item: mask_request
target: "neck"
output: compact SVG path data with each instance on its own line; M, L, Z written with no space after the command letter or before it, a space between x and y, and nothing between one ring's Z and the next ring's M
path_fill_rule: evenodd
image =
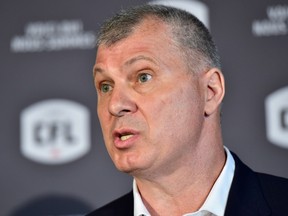
M182 215L186 213L198 211L197 210L202 206L215 182L223 169L225 162L225 153L222 145L217 148L215 147L208 149L203 148L203 152L201 151L193 156L189 163L183 165L178 169L168 175L163 175L151 178L143 177L135 177L139 192L140 192L143 202L148 210L153 215ZM211 149L215 149L212 152Z

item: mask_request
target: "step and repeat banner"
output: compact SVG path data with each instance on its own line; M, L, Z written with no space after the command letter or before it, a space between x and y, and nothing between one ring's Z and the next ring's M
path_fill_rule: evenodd
M92 71L96 53L95 42L100 24L107 18L122 8L152 2L143 0L100 1L90 0L67 0L55 1L39 0L11 1L5 0L0 2L0 57L0 212L0 216L32 216L47 215L51 216L80 215L100 206L130 190L132 186L132 178L117 171L111 161L105 149L96 113L96 104L97 98L92 77ZM226 97L223 104L222 125L225 145L240 156L247 164L255 170L280 176L288 177L288 2L284 0L233 1L225 0L213 1L205 0L167 1L163 0L154 2L173 5L187 10L199 17L210 30L216 41L222 59L223 71L226 78Z

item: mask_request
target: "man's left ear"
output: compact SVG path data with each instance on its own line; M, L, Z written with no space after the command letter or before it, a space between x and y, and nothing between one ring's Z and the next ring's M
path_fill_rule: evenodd
M205 90L206 96L205 94L206 99L205 104L205 116L209 116L216 111L217 111L223 99L225 92L225 82L224 77L221 71L217 68L213 68L204 74L205 78L205 86L206 92Z

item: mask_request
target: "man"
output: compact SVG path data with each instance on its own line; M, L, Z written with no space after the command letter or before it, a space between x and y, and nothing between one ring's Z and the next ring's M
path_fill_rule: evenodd
M288 182L283 179L253 172L223 146L220 121L220 107L225 91L224 78L220 68L219 59L215 45L207 29L193 15L174 8L152 5L144 5L120 13L105 23L100 32L94 75L98 98L98 114L106 146L111 158L118 169L134 177L133 191L113 202L87 215L103 215L136 215L162 215L166 216L193 215L288 215L288 198L285 197L288 192Z

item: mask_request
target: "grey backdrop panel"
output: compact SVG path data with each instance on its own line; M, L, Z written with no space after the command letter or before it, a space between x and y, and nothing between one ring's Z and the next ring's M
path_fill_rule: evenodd
M2 29L0 36L0 105L0 169L1 173L0 188L0 215L22 215L26 215L32 209L41 211L47 206L54 206L55 211L51 215L60 215L85 212L93 208L98 207L123 194L131 189L131 178L117 171L114 167L105 149L96 113L96 96L92 79L92 69L95 59L95 48L75 48L49 51L45 50L40 51L14 52L11 47L11 39L17 35L25 35L25 26L30 23L51 21L76 20L83 22L83 31L97 32L102 21L118 10L129 6L144 3L149 1L116 1L108 0L104 2L89 0L85 1L75 0L64 0L56 2L43 0L33 1L1 1L0 6L0 25ZM287 60L288 34L276 32L272 34L257 32L253 32L253 22L269 19L267 8L278 5L288 8L286 0L245 1L233 2L228 0L212 1L204 0L210 11L210 27L219 49L222 59L223 71L225 75L227 91L223 107L223 120L224 144L236 153L250 166L256 170L282 176L288 177L288 150L273 144L267 139L264 101L268 94L288 85ZM91 149L88 154L73 162L60 165L45 165L34 162L23 157L20 151L20 112L30 105L43 100L55 98L67 99L77 102L85 106L90 110L91 118ZM284 19L287 28L287 11L278 12L278 19ZM61 203L62 209L57 204ZM67 209L66 213L63 208Z

